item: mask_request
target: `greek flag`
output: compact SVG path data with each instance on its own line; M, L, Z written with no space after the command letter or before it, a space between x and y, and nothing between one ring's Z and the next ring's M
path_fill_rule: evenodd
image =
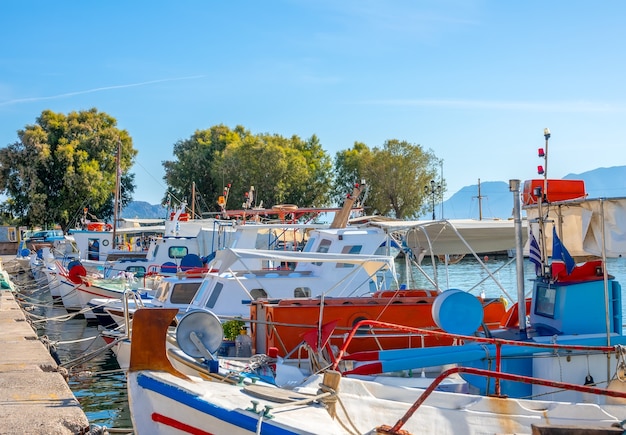
M536 276L540 276L543 274L542 269L542 265L543 267L540 249L539 245L535 237L533 232L531 230L530 235L529 259L535 266Z

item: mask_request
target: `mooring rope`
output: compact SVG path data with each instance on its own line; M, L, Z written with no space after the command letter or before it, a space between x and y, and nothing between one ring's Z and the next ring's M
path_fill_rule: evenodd
M338 418L337 421L346 432L351 435L357 435L361 433L351 419L345 406L341 400L336 390L324 384L320 384L320 388L317 395L298 400L292 401L277 405L266 405L265 410L260 412L256 430L256 435L260 435L263 421L270 411L275 411L288 408L297 407L315 402L319 402L328 409L330 407L336 404L339 404L347 420L347 423Z

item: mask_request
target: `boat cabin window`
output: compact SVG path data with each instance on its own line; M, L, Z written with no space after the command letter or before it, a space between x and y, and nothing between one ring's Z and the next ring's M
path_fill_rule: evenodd
M89 260L93 260L98 261L100 256L100 240L97 238L89 238L88 241L88 248L87 259Z
M145 275L146 270L144 266L128 266L125 271L133 273L135 277L140 278L144 277Z
M556 288L550 288L552 287L538 285L536 289L536 297L535 314L544 316L554 318L555 312Z
M294 290L294 297L297 298L302 298L307 297L305 298L311 297L311 291L309 287L296 287Z
M197 282L188 282L178 283L174 285L171 294L170 299L171 303L176 304L187 304L191 303L199 288L201 281Z
M327 239L324 239L320 241L320 243L317 252L322 253L327 253L329 250L331 244L331 240ZM322 265L322 262L314 262L313 264L320 266Z
M214 308L223 288L223 283L219 282L217 283L216 283L205 305L206 308L210 308L210 309Z
M253 300L256 300L260 298L267 298L267 292L263 289L258 288L256 289L252 289L250 292L251 295Z
M342 250L342 254L360 254L362 250L362 245L353 245L351 246L345 246ZM355 266L354 264L344 263L337 263L336 268L351 268Z
M181 259L185 257L188 253L188 248L184 246L173 246L168 249L168 254L169 258L177 259Z
M164 302L166 301L168 293L169 293L170 282L166 281L162 281L157 288L155 294L155 299Z
M310 252L312 247L315 243L316 242L316 238L311 236L304 246L302 250L304 252Z

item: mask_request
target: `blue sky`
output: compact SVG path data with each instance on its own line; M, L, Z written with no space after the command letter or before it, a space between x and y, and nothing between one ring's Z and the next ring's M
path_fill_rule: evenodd
M550 127L548 176L552 179L601 167L626 165L626 89L625 82L626 1L379 0L165 1L50 1L8 0L0 3L0 119L0 147L17 141L17 131L34 122L44 109L65 113L95 108L118 119L118 127L128 131L138 152L134 169L137 185L135 199L157 204L165 194L162 161L171 160L173 144L213 125L243 126L252 132L307 138L315 133L330 156L360 141L374 148L389 139L405 140L432 150L443 162L443 175L448 185L447 198L463 187L485 181L537 178L537 148L544 146L543 128Z

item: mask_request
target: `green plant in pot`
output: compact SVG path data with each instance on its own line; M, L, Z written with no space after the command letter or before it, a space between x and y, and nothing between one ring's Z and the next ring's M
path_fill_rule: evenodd
M230 341L235 341L236 337L240 334L241 329L245 326L245 322L241 320L236 319L232 319L223 323L224 339Z

